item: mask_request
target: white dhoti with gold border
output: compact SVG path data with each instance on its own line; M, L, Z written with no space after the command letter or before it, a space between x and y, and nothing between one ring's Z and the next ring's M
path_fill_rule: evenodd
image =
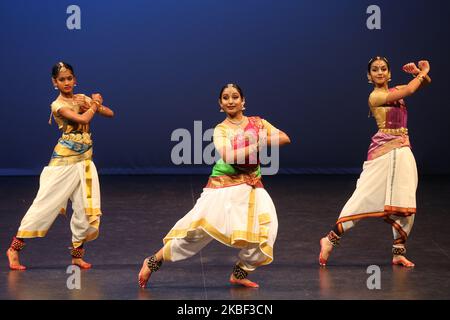
M394 149L387 153L373 160L366 161L363 166L363 170L357 182L356 189L351 197L347 202L341 212L337 222L337 226L340 232L345 232L354 226L360 219L372 217L384 218L386 222L392 225L394 237L394 244L404 244L411 230L414 220L414 216L416 212L416 191L418 182L418 178L416 164L414 157L409 147L403 147Z
M261 265L265 265L273 262L273 247L277 236L278 222L275 207L267 191L263 188L256 188L246 184L220 188L204 188L201 196L197 201L193 209L177 222L164 239L164 248L163 252L165 261L176 261L188 258L197 253L213 239L218 241L228 246L241 249L239 256L239 266L249 272Z
M73 247L77 248L87 241L93 240L98 237L101 212L100 203L100 191L98 175L94 162L90 160L84 160L73 164L58 166L46 166L43 170L40 176L40 187L38 193L31 206L22 220L17 235L18 238L25 238L44 237L47 233L53 223L60 213L65 214L68 200L72 202L73 213L71 219L71 226Z

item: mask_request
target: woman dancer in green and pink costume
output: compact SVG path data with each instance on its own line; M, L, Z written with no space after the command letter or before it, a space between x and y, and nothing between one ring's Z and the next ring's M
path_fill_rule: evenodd
M192 210L176 223L163 240L164 245L158 252L144 260L138 278L140 287L145 287L152 273L158 270L163 261L178 261L193 256L214 239L228 246L241 249L238 260L234 267L229 279L231 283L251 287L259 286L247 278L249 273L253 271L259 266L271 263L273 259L273 249L277 233L278 222L275 207L269 195L263 187L258 157L258 148L262 145L282 145L290 143L289 137L260 117L247 117L243 115L245 100L242 90L236 84L230 84L222 88L219 97L220 110L226 113L226 119L215 127L213 140L216 149L220 155L220 160L215 164L207 184Z

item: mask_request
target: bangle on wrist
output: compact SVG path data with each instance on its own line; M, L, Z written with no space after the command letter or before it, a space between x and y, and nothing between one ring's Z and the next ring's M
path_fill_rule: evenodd
M91 108L90 108L89 107L88 111L93 112L91 113L95 115L95 111Z
M415 78L417 79L422 83L424 81L424 77L426 76L422 75L419 75Z

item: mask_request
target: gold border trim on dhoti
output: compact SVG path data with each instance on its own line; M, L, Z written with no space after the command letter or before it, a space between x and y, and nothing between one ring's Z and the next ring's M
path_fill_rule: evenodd
M21 238L30 238L41 237L45 237L48 231L48 230L31 231L27 230L19 230L17 233L16 237Z
M416 214L416 208L408 208L392 206L384 205L384 211L379 212L375 212L356 214L343 217L338 219L336 223L338 225L350 221L362 219L367 218L384 218L391 215L404 216L406 217L411 215Z
M403 244L406 242L408 235L399 224L392 219L390 219L387 215L384 219L386 222L392 225L392 227L396 229L400 235L400 238L395 240L394 239L394 244Z
M92 195L93 197L92 179L92 175L91 160L85 160L85 181L86 199L88 207L84 209L87 217L90 228L94 228L94 231L86 236L85 242L94 240L98 237L99 233L100 217L102 213L100 208L93 208L93 202Z
M258 243L262 251L267 257L267 259L259 264L260 265L270 264L273 260L273 248L267 243L268 239L269 229L265 224L270 223L270 216L266 213L258 215L258 219L260 226L260 230L259 234L247 231L237 230L233 231L229 237L221 233L204 218L192 222L188 228L184 229L172 229L163 240L164 245L163 252L163 257L165 261L171 261L171 247L170 242L174 239L184 238L188 236L189 233L194 231L199 228L203 229L207 233L216 240L228 246L238 248L245 248L250 243Z

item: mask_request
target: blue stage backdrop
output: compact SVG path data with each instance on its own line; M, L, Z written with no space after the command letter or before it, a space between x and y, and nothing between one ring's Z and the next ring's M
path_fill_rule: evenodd
M2 127L0 175L38 174L47 163L60 134L55 124L47 125L51 102L58 96L50 81L50 67L60 60L74 65L79 84L76 91L88 94L100 92L108 105L117 113L114 119L95 118L92 125L95 144L94 159L101 172L122 174L207 172L205 164L175 166L171 159L171 150L179 142L171 141L171 133L179 127L194 133L194 121L202 121L203 132L224 119L217 102L220 86L232 82L240 84L246 95L246 115L260 115L290 135L292 144L281 150L281 173L358 173L365 159L370 138L376 131L375 120L368 117L367 97L371 89L366 79L367 62L373 55L385 55L390 59L394 84L406 83L412 78L400 70L406 62L430 59L433 84L405 101L409 107L409 129L414 153L421 173L450 174L449 130L449 68L450 6L447 1L314 1L216 0L46 1L4 0L0 3L1 51L0 116ZM380 9L381 29L369 29L366 22L373 15L366 10L375 3ZM80 10L79 17L69 10L75 4ZM68 24L76 27L77 22L82 29L69 29Z

